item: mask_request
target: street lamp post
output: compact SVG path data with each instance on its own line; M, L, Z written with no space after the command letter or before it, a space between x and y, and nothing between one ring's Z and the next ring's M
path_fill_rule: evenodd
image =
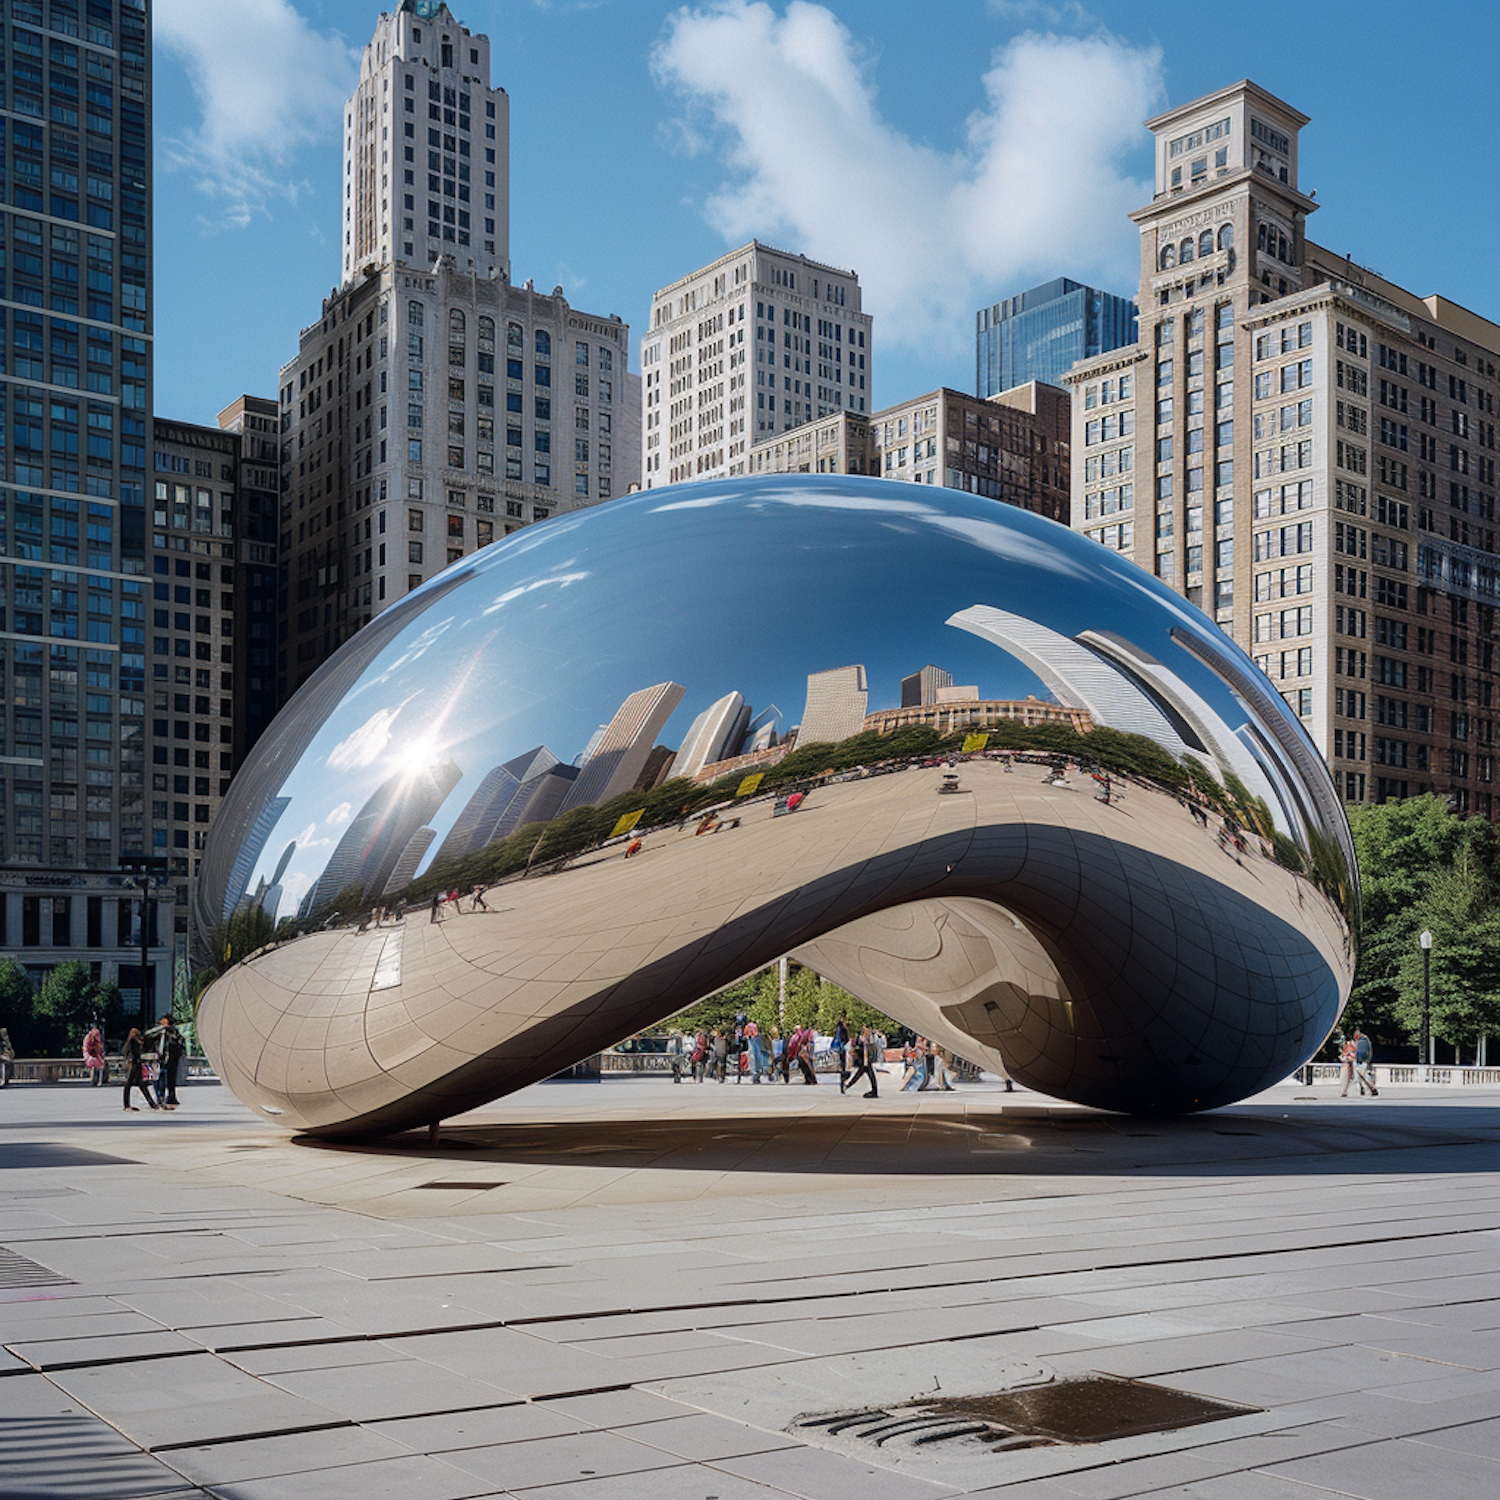
M122 855L120 859L122 870L139 882L140 891L140 975L139 1024L143 1032L150 1026L149 1003L149 893L153 875L160 876L165 875L168 862L164 856Z
M1430 1081L1431 1056L1430 1001L1430 958L1433 938L1430 930L1425 929L1420 933L1419 940L1423 957L1423 998L1420 1043L1420 1058L1424 1071L1424 1081Z

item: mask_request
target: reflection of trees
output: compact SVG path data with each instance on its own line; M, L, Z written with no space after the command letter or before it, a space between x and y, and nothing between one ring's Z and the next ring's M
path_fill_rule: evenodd
M194 1010L206 987L224 971L276 939L278 934L273 917L258 904L252 904L234 913L228 920L216 925L210 932L204 945L210 957L207 965L194 973L190 988Z

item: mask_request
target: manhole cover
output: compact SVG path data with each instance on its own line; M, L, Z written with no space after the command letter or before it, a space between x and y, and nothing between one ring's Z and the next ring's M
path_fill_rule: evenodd
M925 1398L893 1406L800 1416L792 1428L822 1433L832 1438L922 1448L959 1440L997 1451L1061 1444L1096 1443L1231 1418L1258 1410L1136 1380L1104 1374L1091 1375L980 1395Z
M50 1270L7 1248L0 1247L0 1289L17 1289L38 1286L58 1286L75 1284L71 1279Z

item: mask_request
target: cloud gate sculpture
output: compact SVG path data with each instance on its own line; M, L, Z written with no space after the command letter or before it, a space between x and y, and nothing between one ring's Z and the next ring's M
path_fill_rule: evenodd
M1336 1022L1353 978L1357 890L1350 834L1326 770L1302 727L1257 668L1194 608L1126 560L1050 521L976 496L861 478L798 476L710 482L640 494L527 529L456 564L380 615L326 661L277 719L233 783L209 838L195 893L197 926L228 954L198 1013L201 1040L239 1098L290 1128L330 1136L374 1135L437 1121L543 1079L789 953L915 1030L1052 1096L1123 1112L1173 1112L1227 1104L1276 1081L1312 1054ZM433 919L432 892L490 882L483 908Z

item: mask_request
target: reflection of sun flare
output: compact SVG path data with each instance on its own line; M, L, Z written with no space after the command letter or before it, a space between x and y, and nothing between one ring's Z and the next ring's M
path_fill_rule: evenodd
M408 780L431 772L439 756L439 748L433 735L426 735L408 742L397 754L397 764L402 775Z

